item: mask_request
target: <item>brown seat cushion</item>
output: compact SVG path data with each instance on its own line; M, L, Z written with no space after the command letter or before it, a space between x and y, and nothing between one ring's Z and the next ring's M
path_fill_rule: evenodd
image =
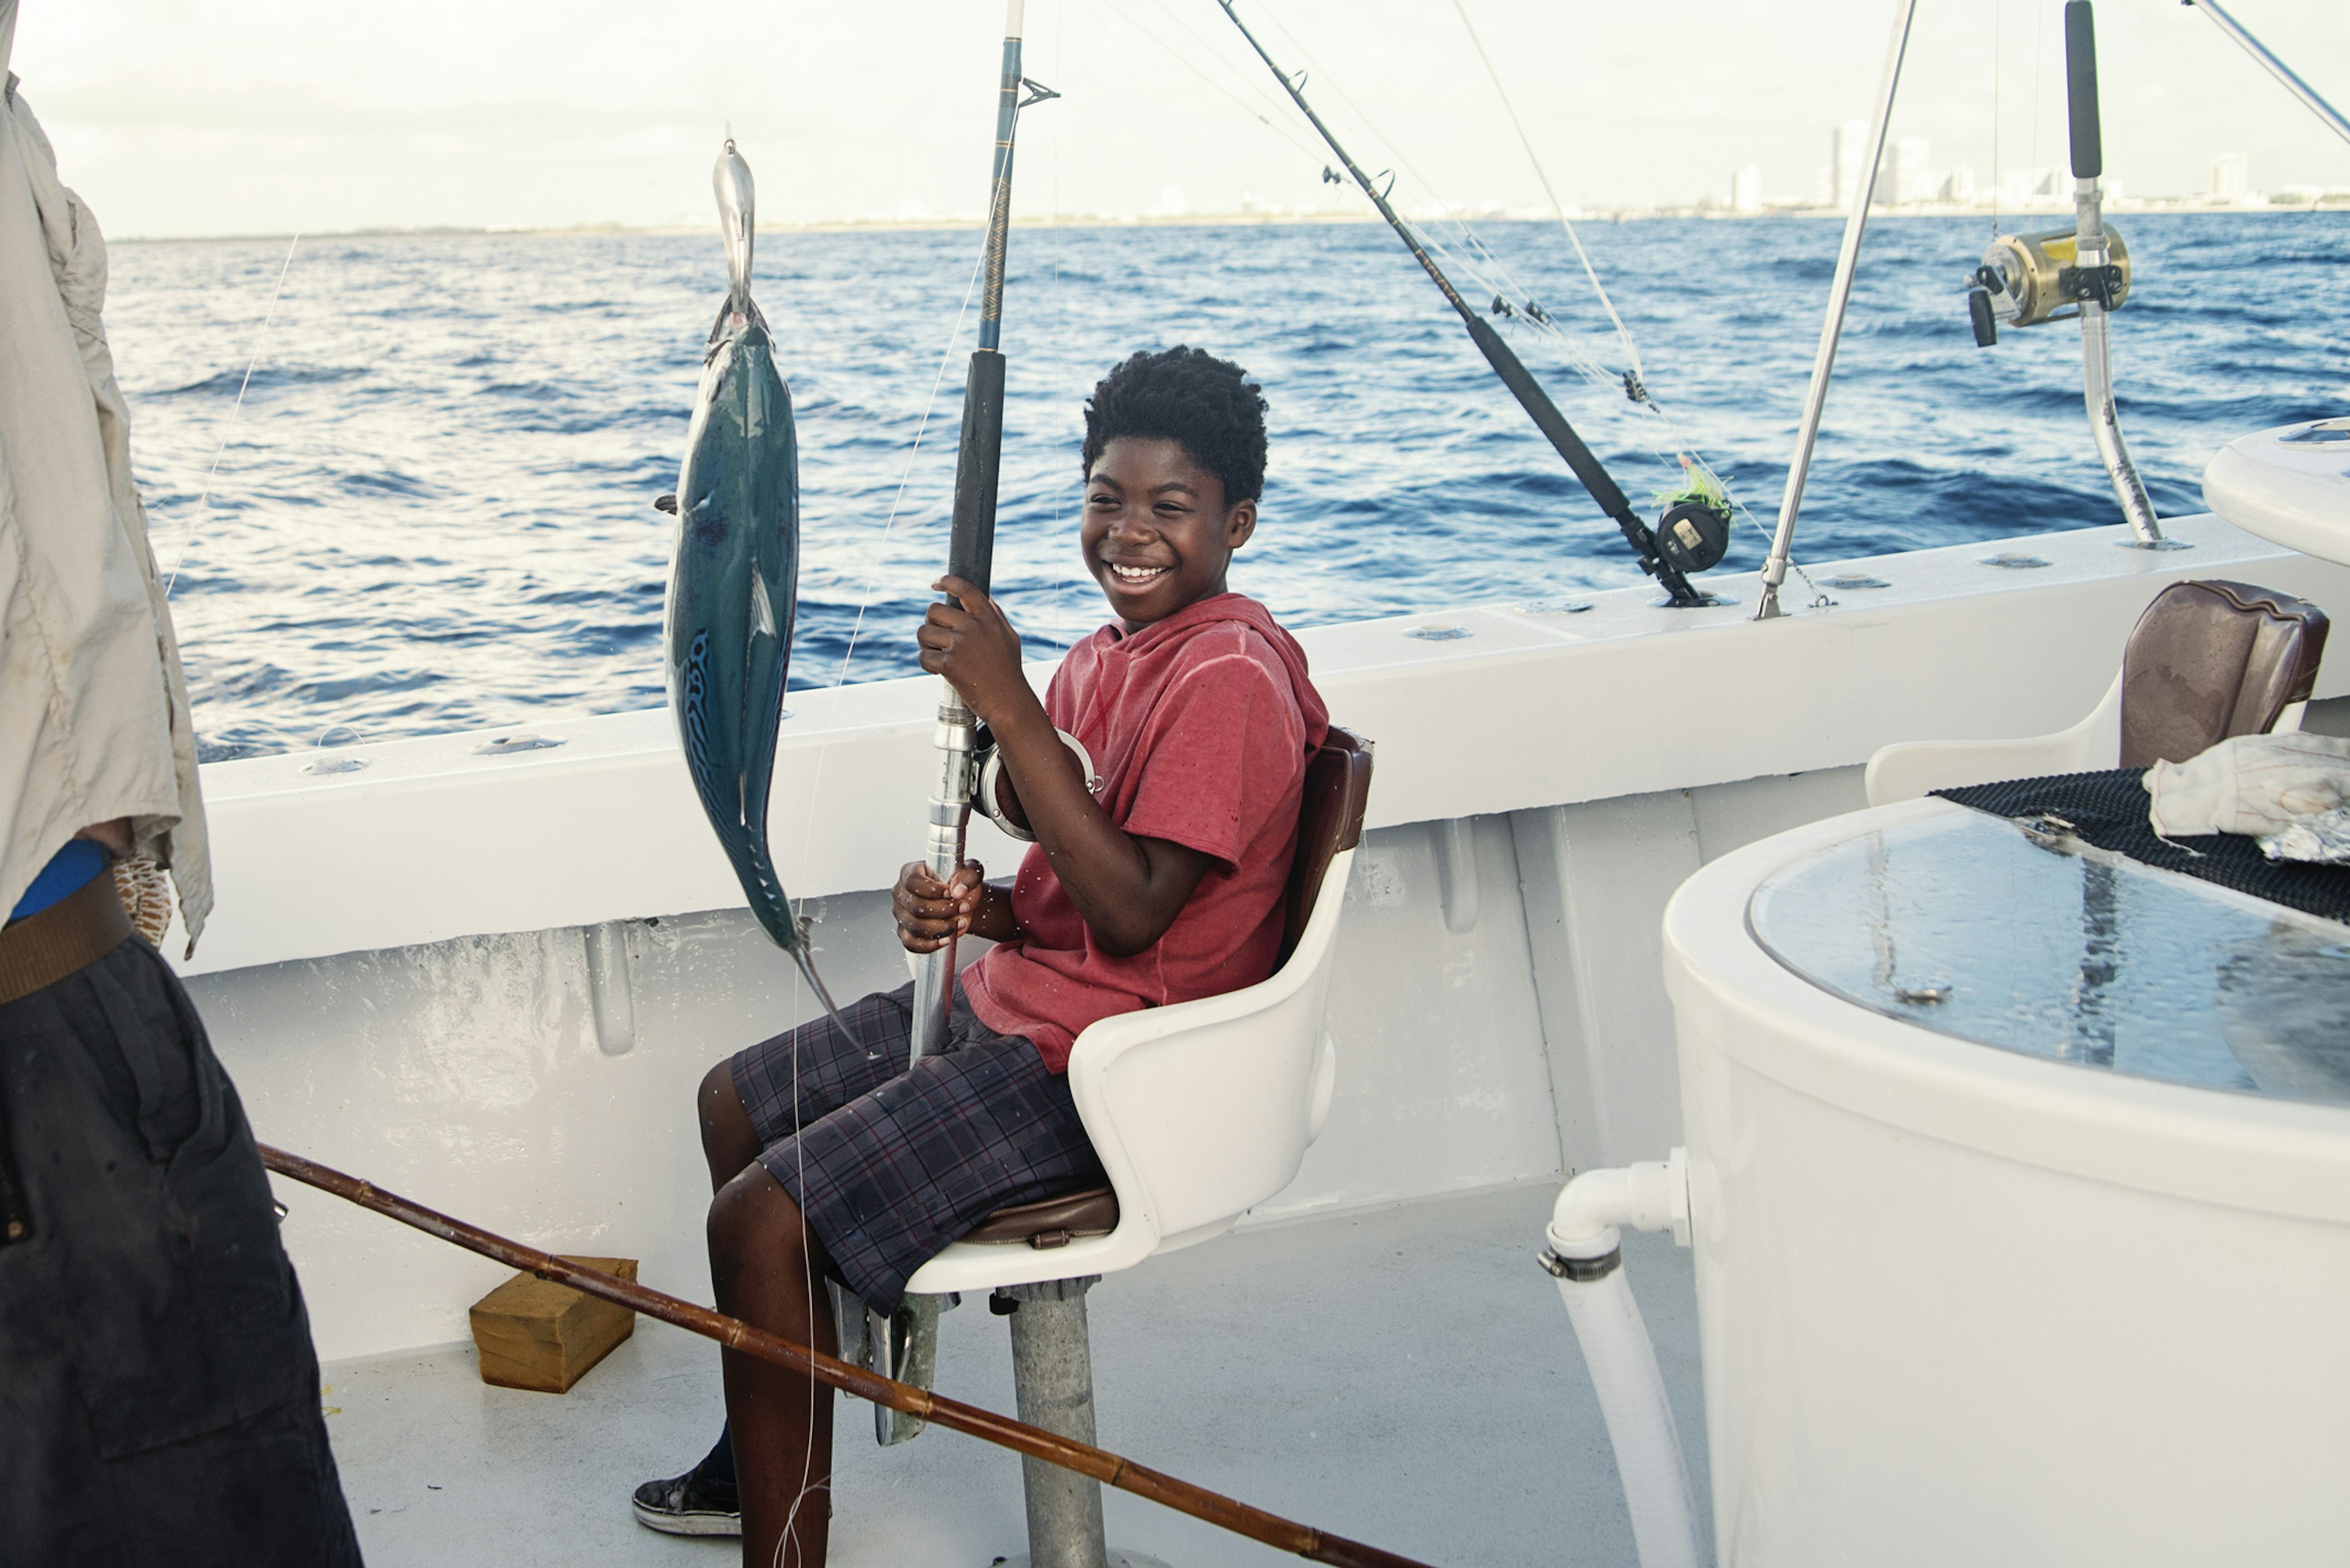
M995 1210L962 1239L968 1241L1003 1244L1023 1242L1040 1251L1063 1245L1076 1238L1108 1234L1118 1225L1119 1208L1113 1189L1105 1184Z
M1321 748L1308 763L1301 800L1300 831L1285 897L1285 919L1280 960L1285 963L1310 920L1324 877L1336 855L1357 846L1362 831L1372 770L1372 744L1346 730L1332 725Z
M2220 580L2187 580L2172 584L2155 598L2132 632L2124 656L2119 763L2126 768L2146 768L2159 761L2182 762L2229 737L2269 732L2287 705L2311 698L2328 629L2327 616L2314 605L2266 588Z

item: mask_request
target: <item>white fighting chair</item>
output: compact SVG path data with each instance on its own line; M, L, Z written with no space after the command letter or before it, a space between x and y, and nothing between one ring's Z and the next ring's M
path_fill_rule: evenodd
M1270 979L1240 992L1116 1015L1085 1029L1074 1044L1067 1078L1083 1123L1110 1185L998 1211L914 1272L909 1293L991 1293L991 1309L1011 1317L1019 1418L1088 1444L1096 1435L1085 1293L1102 1275L1221 1234L1293 1180L1331 1105L1337 1059L1323 1023L1345 888L1362 826L1371 769L1370 744L1336 727L1306 770L1297 848L1286 898L1284 958ZM1108 1568L1149 1561L1106 1551L1099 1482L1024 1457L1031 1568Z
M2130 634L2119 672L2095 709L2077 724L2054 733L2015 740L1897 743L1879 749L1867 763L1864 786L1871 806L1920 797L1934 791L1986 783L2185 761L2231 735L2296 732L2314 687L2329 625L2324 611L2303 600L2247 585L2212 579L2173 582L2155 597Z

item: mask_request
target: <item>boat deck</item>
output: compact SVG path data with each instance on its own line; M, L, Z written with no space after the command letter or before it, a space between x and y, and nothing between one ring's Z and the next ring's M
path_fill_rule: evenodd
M1631 1565L1637 1559L1604 1426L1561 1302L1533 1260L1556 1184L1543 1182L1240 1232L1108 1278L1090 1296L1100 1440L1116 1452L1315 1526L1439 1565ZM723 1411L715 1347L663 1324L649 1323L562 1397L484 1386L470 1347L333 1364L326 1371L330 1433L370 1567L723 1564L736 1561L736 1542L665 1538L634 1523L628 1500L636 1482L691 1466L714 1437ZM945 1430L887 1450L871 1443L869 1406L838 1401L832 1562L841 1568L977 1568L1026 1549L1017 1459ZM1627 1266L1670 1388L1704 1518L1707 1505L1691 1256L1660 1236L1627 1236ZM1187 1568L1295 1560L1115 1490L1107 1499L1110 1542ZM969 1300L941 1321L938 1390L998 1410L1014 1408L1007 1332L982 1301Z

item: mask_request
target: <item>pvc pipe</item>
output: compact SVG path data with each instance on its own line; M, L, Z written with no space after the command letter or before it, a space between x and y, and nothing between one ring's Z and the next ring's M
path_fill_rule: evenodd
M1620 1227L1671 1231L1679 1245L1690 1244L1690 1213L1685 1149L1676 1148L1666 1161L1582 1172L1565 1185L1555 1205L1544 1264L1555 1276L1593 1381L1615 1455L1642 1568L1702 1568L1709 1559L1700 1547L1693 1495L1685 1458L1650 1339L1620 1265Z
M1596 1391L1619 1472L1641 1568L1702 1568L1708 1560L1699 1547L1692 1491L1685 1459L1651 1342L1621 1267L1595 1281L1556 1280Z

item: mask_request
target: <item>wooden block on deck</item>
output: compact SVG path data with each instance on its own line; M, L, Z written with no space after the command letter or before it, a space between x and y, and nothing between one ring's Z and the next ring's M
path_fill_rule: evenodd
M494 1386L563 1394L634 1330L634 1312L522 1272L472 1305L470 1316L483 1381ZM565 1255L566 1261L635 1281L637 1260Z

